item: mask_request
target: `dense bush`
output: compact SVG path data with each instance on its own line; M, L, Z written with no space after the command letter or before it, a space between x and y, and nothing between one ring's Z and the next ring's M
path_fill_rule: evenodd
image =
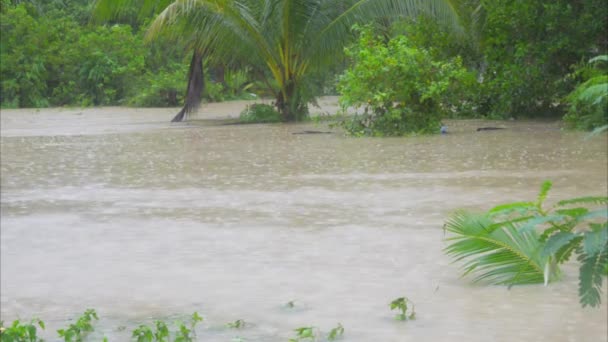
M104 26L89 25L91 2L83 0L69 0L52 2L0 0L0 24L2 32L0 36L0 105L5 108L61 106L70 105L120 105L127 104L139 106L181 106L187 84L188 56L181 47L169 43L161 39L144 46L145 25L140 27L133 18ZM248 75L246 71L228 71L226 79L218 80L207 79L205 98L212 101L248 97ZM209 65L204 72L208 75Z
M575 80L565 77L570 72L573 65L605 50L608 21L608 2L601 0L583 0L579 1L559 0L549 2L537 0L499 0L495 1L480 1L486 13L480 36L480 45L483 55L483 66L484 84L479 99L480 109L487 115L504 118L545 116L561 117L566 109L563 99L576 85Z
M145 50L141 39L134 34L128 25L116 25L109 27L83 27L70 17L52 17L39 15L33 6L22 4L17 6L3 6L0 14L2 26L0 57L2 61L0 71L2 81L0 85L0 101L3 106L30 107L58 106L71 104L90 105L114 104L123 101L133 85L136 78L144 73L144 62Z
M370 28L358 29L360 35L358 43L346 50L346 54L352 61L352 65L340 78L337 89L342 93L341 104L345 107L364 108L364 113L344 121L343 125L350 133L356 135L393 136L408 133L432 133L439 132L440 120L452 110L452 106L459 103L458 94L464 87L475 85L475 76L464 68L460 58L437 61L427 49L413 47L409 40L404 36L398 36L386 42L381 37L376 37Z
M608 12L608 2L601 0L583 0L579 1L559 0L551 2L536 0L500 0L494 1L472 0L460 3L463 22L468 33L466 38L450 32L434 21L423 17L397 25L397 32L406 34L414 46L427 49L436 59L449 59L456 55L462 56L464 66L477 72L480 82L479 87L467 96L471 108L458 112L458 116L483 116L495 118L528 117L550 116L559 119L569 107L564 99L578 84L580 77L570 77L573 67L595 55L605 53L607 48L608 16L598 14Z

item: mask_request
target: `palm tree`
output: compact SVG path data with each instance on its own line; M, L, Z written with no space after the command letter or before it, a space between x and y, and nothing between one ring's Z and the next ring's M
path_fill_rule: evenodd
M137 20L142 21L156 15L163 10L173 2L173 0L96 0L94 6L93 14L95 19L99 21L108 21L116 18L120 18L137 13ZM189 69L187 90L184 105L171 121L176 122L184 120L187 114L196 110L200 104L201 100L201 95L204 90L203 55L200 51L193 50Z
M98 0L98 8L113 8L116 14L118 8L138 2L149 12L158 2L164 8L151 24L148 37L153 38L166 33L177 40L187 40L190 50L222 62L238 61L247 63L255 70L262 70L264 75L269 75L277 86L272 90L275 98L275 105L285 121L297 120L307 113L307 103L313 98L307 90L312 72L326 70L342 53L344 47L352 37L351 30L352 25L372 22L378 18L393 18L401 16L415 16L422 13L433 16L453 27L458 27L458 18L450 0L177 0L173 1L161 0Z

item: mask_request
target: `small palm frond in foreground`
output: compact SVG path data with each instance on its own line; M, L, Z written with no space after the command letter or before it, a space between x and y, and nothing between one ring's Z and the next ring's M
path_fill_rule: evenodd
M464 261L464 275L472 272L477 274L475 281L484 280L491 283L509 285L547 282L558 279L559 274L559 265L565 263L575 254L580 265L579 272L579 296L582 306L600 307L603 290L603 279L608 273L608 207L608 196L590 196L573 198L559 201L552 207L547 208L543 205L552 186L551 182L547 181L542 184L537 202L518 202L499 205L484 214L474 214L462 211L457 212L450 217L444 228L452 234L447 240L451 243L444 251L456 261Z
M458 211L451 216L445 226L446 230L454 235L447 238L450 243L445 249L446 254L454 258L454 261L463 261L464 275L471 273L476 273L475 282L482 281L493 284L510 285L520 284L543 283L544 279L544 269L549 259L542 254L543 245L539 240L539 234L533 230L522 232L513 224L496 224L487 215L470 213L463 211Z

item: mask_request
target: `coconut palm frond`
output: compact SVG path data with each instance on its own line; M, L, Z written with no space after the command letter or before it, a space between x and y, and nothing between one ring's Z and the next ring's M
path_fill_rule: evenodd
M445 249L446 254L454 258L454 261L463 261L464 275L471 273L476 273L475 282L483 281L495 284L509 285L537 283L544 283L544 269L550 258L541 254L543 246L536 231L532 230L521 232L513 223L507 222L501 225L496 225L488 215L480 215L459 211L452 215L446 224L445 229L454 235L446 239L451 243ZM552 279L556 274L551 274Z
M604 125L599 127L598 127L595 129L590 133L589 134L587 138L591 138L596 136L604 132L608 131L608 125Z
M93 11L93 20L101 22L125 15L136 14L138 19L141 21L161 11L169 5L173 0L94 0Z
M608 55L599 55L589 60L589 63L594 63L599 61L608 62Z

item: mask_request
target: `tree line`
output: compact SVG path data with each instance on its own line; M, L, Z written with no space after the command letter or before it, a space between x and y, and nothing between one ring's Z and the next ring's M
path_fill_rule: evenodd
M608 43L608 4L602 0L558 0L549 2L537 0L440 0L426 1L404 0L184 0L100 0L93 2L82 0L29 1L1 0L1 65L0 102L3 107L36 107L78 105L185 106L175 119L181 120L203 100L213 101L256 96L271 97L283 121L299 120L307 116L308 106L317 96L331 93L348 95L349 88L369 93L356 95L367 101L397 101L405 108L397 113L394 107L378 105L370 117L395 125L390 115L398 121L417 121L430 111L436 116L508 118L515 117L568 117L572 125L591 128L605 124L607 119L604 99L599 110L577 105L569 94L586 81L605 75L606 63L587 63L591 58L606 54ZM405 85L415 80L406 97L394 99L388 95L400 89L366 89L360 85L386 82L370 73L368 78L349 77L349 72L370 61L352 52L362 53L361 38L386 47L399 43L403 49L388 48L384 63L393 60L402 65L412 58L425 66L401 71L403 82L395 80L390 83ZM418 86L434 82L443 92ZM435 71L441 65L454 71L449 73ZM364 24L366 35L352 28ZM402 61L389 54L398 52ZM420 53L406 55L412 48Z

